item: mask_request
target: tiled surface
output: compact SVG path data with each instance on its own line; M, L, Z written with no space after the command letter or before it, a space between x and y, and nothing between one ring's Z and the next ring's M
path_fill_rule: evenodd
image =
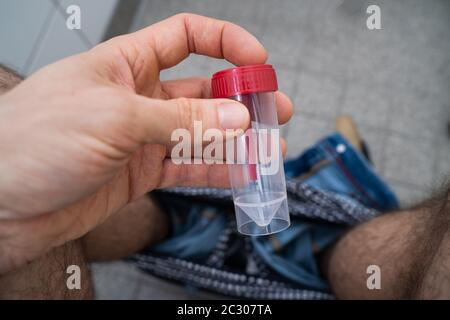
M53 0L64 15L65 13L65 9L71 5L78 5L82 11L82 22L81 31L82 35L88 43L89 47L98 43L102 40L114 11L116 6L117 0L94 0L96 1L88 0Z
M66 28L66 22L64 17L57 11L52 17L49 24L48 32L43 36L41 44L33 54L32 62L26 69L27 74L32 73L42 67L65 57L85 51L89 48L78 31L70 30ZM65 39L59 43L58 39Z
M54 13L52 4L50 0L42 1L14 0L3 1L0 5L0 39L1 43L0 56L0 62L21 73L23 73L32 55L32 53L39 44L41 39L43 29L47 20L51 19ZM37 21L40 25L35 25ZM27 6L27 10L23 9Z
M334 121L327 118L316 117L305 114L300 111L295 114L291 120L293 122L288 125L286 138L288 143L287 158L291 158L297 156L300 150L303 150L319 139L325 134L331 132L334 128Z
M434 172L434 153L437 152L435 145L429 143L429 141L416 138L405 137L395 134L391 134L386 138L385 143L384 176L389 179L402 183L416 186L425 190L433 188L434 178L433 174Z
M117 300L132 299L136 299L139 291L142 278L142 275L140 271L123 262L115 262L111 263L99 263L91 265L91 270L93 277L93 282L96 299L113 299Z
M0 54L0 63L6 65L25 76L48 64L71 55L87 50L101 41L117 4L118 0L98 0L94 1L82 0L43 0L39 1L21 0L1 0L0 5L0 41L1 45ZM66 20L68 16L65 9L70 5L79 5L81 12L81 30L69 30L66 26Z
M101 300L106 299L122 300L129 299L149 300L180 299L224 299L225 297L201 291L195 288L188 288L153 277L146 274L128 263L118 261L109 263L96 263L91 265L91 269L93 276L93 282L96 298Z
M302 111L307 114L322 118L334 119L338 113L343 97L343 92L341 89L341 84L339 80L329 74L321 76L315 72L300 72L297 76L297 84L295 92L292 97L296 107L296 112Z

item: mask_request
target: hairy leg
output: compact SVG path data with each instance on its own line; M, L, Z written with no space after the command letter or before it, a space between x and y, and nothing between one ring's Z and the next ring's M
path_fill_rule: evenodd
M90 299L94 298L89 269L86 262L116 260L132 254L150 244L160 240L167 234L168 226L166 215L155 206L151 199L145 197L127 206L109 219L103 224L83 238L66 244L53 250L45 255L21 268L0 276L0 299ZM81 289L68 290L66 283L69 275L66 268L71 265L77 265L80 269Z
M55 249L38 259L31 262L27 265L6 274L0 275L0 299L89 299L93 298L93 294L89 271L84 258L80 241L73 241ZM67 287L67 280L73 273L67 273L67 268L72 265L77 265L80 269L80 289L75 288L71 290Z
M437 214L438 216L434 223L433 227L435 232L435 237L434 241L430 239L430 248L433 252L427 261L429 263L424 267L424 271L420 285L415 293L415 297L426 299L450 299L450 192L446 199L446 204L439 208Z
M330 282L332 288L338 298L347 299L383 299L450 298L450 215L449 192L448 190L436 198L414 208L384 215L355 228L342 237L335 246L329 249L323 260L324 271ZM367 281L369 275L366 268L371 265L380 266L381 276L381 289L368 290Z

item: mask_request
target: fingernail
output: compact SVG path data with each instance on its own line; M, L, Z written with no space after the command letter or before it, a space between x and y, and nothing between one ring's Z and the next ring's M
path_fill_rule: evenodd
M248 110L242 104L234 103L224 103L218 106L219 119L222 129L236 129L241 128L245 129L248 124L248 120L249 116Z

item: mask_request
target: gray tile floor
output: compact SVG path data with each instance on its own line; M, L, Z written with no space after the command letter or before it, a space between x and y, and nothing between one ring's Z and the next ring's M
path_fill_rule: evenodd
M290 95L295 104L295 116L283 130L288 142L288 156L294 156L322 136L333 130L335 116L343 112L354 117L362 134L371 149L376 169L395 189L403 205L409 205L427 196L450 172L450 142L447 132L447 123L450 119L450 0L420 0L376 1L381 9L382 30L369 31L365 24L368 1L358 0L225 0L151 0L144 2L135 18L132 29L137 29L179 12L192 12L232 21L246 28L258 37L268 50L269 60L277 69L281 89ZM107 290L99 290L99 297L141 298L174 297L186 297L186 291L143 276L137 271L130 271L121 262L110 265L95 265L94 270L110 270L114 273L124 273L129 287L118 284L114 287L103 286ZM163 79L203 75L207 76L230 65L222 61L193 56L175 68L162 74ZM100 275L106 272L93 272Z

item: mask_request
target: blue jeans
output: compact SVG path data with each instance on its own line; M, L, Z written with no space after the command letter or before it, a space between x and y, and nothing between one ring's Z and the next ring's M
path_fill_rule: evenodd
M298 158L286 161L285 166L285 172L287 177L300 177L305 176L303 181L307 184L320 189L332 191L356 200L369 207L382 211L392 210L398 208L398 201L395 195L388 185L377 175L373 167L361 153L356 150L339 133L334 133L323 139L313 146L304 151Z

